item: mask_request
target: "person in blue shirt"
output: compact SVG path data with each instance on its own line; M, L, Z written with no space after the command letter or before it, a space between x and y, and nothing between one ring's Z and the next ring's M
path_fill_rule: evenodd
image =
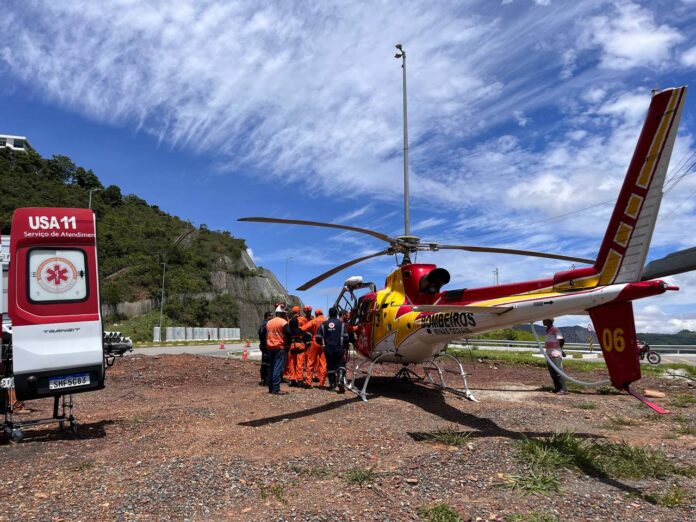
M338 317L338 312L337 308L333 307L329 309L329 319L321 324L315 336L316 342L322 346L326 357L328 372L329 389L337 391L339 393L345 393L345 354L348 346L349 336L347 329L343 322Z

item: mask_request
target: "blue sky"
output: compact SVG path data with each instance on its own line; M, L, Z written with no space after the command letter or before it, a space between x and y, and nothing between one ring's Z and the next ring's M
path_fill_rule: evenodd
M487 0L464 2L222 2L197 0L76 2L9 2L0 18L0 133L26 135L41 155L65 154L84 167L93 169L105 184L116 184L179 217L245 238L258 264L273 270L283 283L287 265L291 289L345 260L383 249L377 240L348 233L236 222L237 217L256 215L330 221L372 228L394 236L402 232L402 74L393 44L401 42L407 50L413 233L434 241L542 250L594 258L635 144L652 89L688 84L696 77L696 0L632 1ZM689 93L673 158L671 179L680 181L664 198L650 258L695 245L696 181L693 165L696 93ZM549 276L569 263L504 256L443 252L419 257L447 267L454 278L449 288L491 285L496 266L502 282ZM656 331L696 330L696 275L689 274L672 278L684 290L636 304L637 329ZM359 274L380 284L394 261L384 257L354 267L299 295L306 303L323 306L334 297L346 276ZM569 317L559 324L586 324L587 317Z

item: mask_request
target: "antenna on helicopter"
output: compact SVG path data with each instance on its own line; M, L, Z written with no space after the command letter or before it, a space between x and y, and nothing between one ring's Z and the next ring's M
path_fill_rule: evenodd
M395 55L396 59L402 58L403 96L403 110L404 156L404 222L405 236L410 236L410 221L409 198L409 184L408 161L408 131L407 108L407 92L406 69L406 53L401 43L394 45L398 51ZM408 257L407 253L404 262Z

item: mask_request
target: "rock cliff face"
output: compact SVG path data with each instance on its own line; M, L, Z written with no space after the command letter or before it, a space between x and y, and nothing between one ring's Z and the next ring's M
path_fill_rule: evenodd
M277 303L285 301L285 291L283 287L271 271L257 267L245 250L238 259L221 258L218 263L219 270L211 274L211 280L216 293L227 293L234 297L238 304L239 325L242 337L256 337L258 327L265 311L273 310ZM302 306L302 301L296 296L289 295L289 302L291 306L297 305Z
M243 338L257 338L257 330L265 311L272 311L277 303L286 301L284 288L271 271L257 267L247 252L243 251L237 260L224 255L217 262L214 270L210 276L214 291L186 296L190 298L212 300L218 295L230 294L238 305L238 324L219 325L226 327L239 327ZM102 316L117 315L133 318L160 308L160 300L159 297L132 302L124 302L113 305L102 304ZM296 296L290 295L288 301L291 306L297 305L302 306L302 301ZM167 302L183 296L166 295ZM202 326L200 325L182 325L177 326Z

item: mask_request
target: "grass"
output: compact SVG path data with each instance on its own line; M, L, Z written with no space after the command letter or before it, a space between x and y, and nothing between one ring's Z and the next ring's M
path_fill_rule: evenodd
M284 504L287 503L285 496L285 486L281 484L275 484L270 486L262 485L259 486L260 494L260 498L265 501L269 498L269 494L273 496L276 500Z
M430 441L437 442L451 446L461 446L465 444L471 436L471 432L459 432L456 427L449 427L447 428L441 429L425 434L424 439Z
M560 491L559 484L559 479L556 474L541 470L531 470L525 475L508 475L503 479L506 486L514 490L519 491L525 494L534 494L536 495Z
M350 469L345 475L345 481L350 485L356 485L360 487L369 484L373 483L377 475L377 474L374 470L374 466L370 468L363 468L355 467Z
M597 390L598 394L603 395L620 395L622 392L618 390L612 386L608 385L604 385L597 388Z
M507 363L545 367L546 363L545 359L531 356L535 352L509 352L489 350L471 349L461 349L449 348L447 352L461 359L474 358L492 362L505 362ZM672 370L681 369L686 371L689 376L696 378L696 366L683 363L663 363L658 366L646 365L641 365L642 372L646 375L660 376L664 374L666 370ZM599 369L606 369L606 364L602 358L595 362L588 360L581 360L569 357L564 359L564 366L567 365L570 370L580 372L587 372ZM607 386L607 388L613 389L613 387Z
M663 493L645 493L641 495L641 498L653 504L666 507L673 508L681 506L687 502L688 498L687 492L679 485L673 485L670 489Z
M611 430L618 430L622 429L626 427L632 427L639 426L641 423L637 420L629 417L621 416L608 416L608 420L600 425L600 427Z
M674 395L669 402L670 406L678 408L686 408L691 405L696 404L696 397L690 394L686 393L680 393Z
M524 439L518 443L518 456L520 461L528 465L533 472L552 472L560 468L576 468L589 475L639 479L646 478L664 478L671 475L693 475L694 469L688 466L682 467L675 464L659 449L647 447L634 446L624 441L618 442L604 442L600 443L580 438L568 431L537 439Z
M690 424L681 424L675 429L676 433L683 435L696 435L696 427Z
M463 519L460 516L452 507L445 503L440 503L428 506L421 506L417 511L418 516L425 522L462 522Z
M561 522L555 515L536 511L531 513L521 514L513 514L506 517L506 522Z

